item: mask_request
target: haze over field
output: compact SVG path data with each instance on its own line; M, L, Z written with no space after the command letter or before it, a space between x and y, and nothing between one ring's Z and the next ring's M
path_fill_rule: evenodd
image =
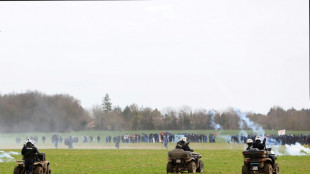
M115 2L111 1L73 2L1 2L0 11L0 75L0 94L7 94L13 92L21 93L30 90L36 90L52 95L62 93L71 95L79 100L84 108L90 108L100 103L107 92L121 108L133 103L159 109L170 107L178 108L185 105L195 108L204 108L222 110L232 107L245 111L266 114L272 106L279 106L289 110L292 106L296 109L309 108L309 1L303 0L296 1L292 0L254 1L237 0L211 1L169 1L129 1Z
M88 129L103 130L195 130L199 129L204 130L246 130L253 129L254 133L263 134L264 130L310 130L309 87L309 1L278 0L270 1L265 0L257 2L241 0L207 1L199 0L194 2L175 0L167 1L129 1L115 2L111 1L73 2L1 2L0 11L0 85L0 132L68 132ZM104 98L109 93L111 108L107 109Z

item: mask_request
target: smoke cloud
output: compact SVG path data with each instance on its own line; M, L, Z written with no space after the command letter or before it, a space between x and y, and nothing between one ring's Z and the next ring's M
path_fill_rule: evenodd
M267 145L273 144L277 144L274 146L272 146L272 150L273 149L275 154L279 156L287 155L294 156L310 155L310 149L303 146L299 143L293 144L291 145L285 144L285 146L277 145L278 144L282 144L282 142L278 142L274 139L269 137L268 139L267 137ZM238 109L234 109L237 115L240 119L239 123L239 127L241 131L239 133L239 138L241 134L242 135L247 135L246 131L242 130L244 129L244 123L246 123L247 127L251 129L252 130L254 134L259 135L263 137L265 136L265 131L262 126L259 125L249 119L245 113L243 113Z
M8 152L0 151L0 163L5 162L13 162L15 160L14 157L10 156L12 155L16 155L20 154L18 152L14 152L12 151Z
M223 130L222 126L220 124L216 123L215 124L214 118L216 114L217 113L213 110L210 110L209 113L211 116L211 125L209 126L211 126L216 130Z
M247 133L244 130L244 123L246 123L247 127L251 129L253 132L254 133L258 135L264 136L265 135L265 131L262 126L261 126L250 120L247 116L247 114L243 113L238 109L234 109L235 113L236 113L240 120L239 121L239 127L242 133Z
M310 155L310 149L303 146L299 143L294 144L290 145L286 144L284 146L280 145L283 143L280 141L278 141L273 138L269 137L265 137L267 138L267 146L272 147L274 153L278 156L288 155L291 156L297 156ZM242 112L238 109L234 108L233 110L239 118L240 119L238 123L240 131L239 132L239 142L242 142L241 139L242 136L247 137L248 135L247 131L243 130L246 128L251 129L254 134L257 135L262 136L264 139L265 135L265 131L262 126L254 122L247 117L247 114ZM216 123L215 122L215 117L216 113L214 110L210 110L208 115L211 115L211 126L216 130L223 130L222 126L220 124ZM226 138L230 136L228 135L221 135L220 133L219 137L224 138Z
M281 156L287 156L285 155L294 156L301 156L310 155L310 149L303 146L299 143L298 143L290 145L286 144L284 145L286 146L277 145L273 146L273 149L276 155Z

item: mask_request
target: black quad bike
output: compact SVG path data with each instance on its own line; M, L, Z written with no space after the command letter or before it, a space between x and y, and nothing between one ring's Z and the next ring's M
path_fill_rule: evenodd
M33 171L33 174L51 174L50 164L48 160L47 162L45 158L45 153L38 153L35 159ZM17 166L14 169L14 170L13 174L24 174L25 172L25 168L24 161L22 160L18 160L20 161L16 161Z
M167 169L167 173L176 173L174 172L181 173L186 171L189 173L194 173L198 172L199 173L203 173L204 169L204 163L200 159L202 156L198 153L194 153L190 151L185 151L182 149L175 149L173 150L168 152L168 161L166 171Z
M244 164L242 167L242 174L256 174L260 173L267 174L279 174L280 171L279 166L275 161L277 159L275 155L276 154L271 153L271 148L267 148L266 150L260 150L256 148L249 148L251 149L242 152L244 157Z

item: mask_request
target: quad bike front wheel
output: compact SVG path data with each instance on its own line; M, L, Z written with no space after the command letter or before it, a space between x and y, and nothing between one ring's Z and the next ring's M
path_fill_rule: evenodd
M190 161L187 165L188 174L189 173L196 173L196 165L194 161Z
M172 162L168 162L167 164L166 171L167 169L167 173L173 173L174 171L173 170L173 166Z
M204 171L204 165L203 161L199 161L199 166L196 171L196 172L203 173Z
M273 174L273 170L271 164L267 163L269 164L265 164L264 169L264 174Z
M46 172L46 174L51 174L51 170L49 166L50 165L47 165Z
M43 174L43 168L41 166L37 166L34 171L34 174Z
M17 165L14 169L14 170L13 174L21 174L22 170L22 167L18 166Z
M274 166L275 168L273 174L279 174L280 172L279 166L276 162Z

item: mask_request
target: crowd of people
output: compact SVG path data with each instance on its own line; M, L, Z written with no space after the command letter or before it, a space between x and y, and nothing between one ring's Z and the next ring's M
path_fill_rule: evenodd
M186 137L188 142L201 143L216 143L216 134L211 134L207 135L203 134L183 133L176 134L169 132L162 132L160 133L153 133L147 134L143 133L139 134L127 134L115 136L109 135L104 137L96 136L81 136L82 143L95 143L93 142L102 143L160 143L164 143L166 148L168 143L176 142L182 137ZM287 144L289 145L297 143L297 142L303 145L307 144L310 145L310 135L299 134L301 135L276 135L272 134L270 135L265 135L262 137L266 137L266 144L271 145L283 145ZM79 137L75 136L68 136L64 138L57 134L56 134L51 137L51 141L55 146L56 150L59 144L63 143L69 147L67 148L73 148L73 143L79 143ZM246 144L248 139L255 141L256 135L240 135L237 134L233 135L227 135L226 138L227 143L239 143ZM29 137L25 137L38 143L39 139L37 136L33 136ZM17 137L15 140L18 145L22 141L20 137ZM46 137L42 135L42 143L46 143Z
M28 138L27 136L26 139L29 139L35 141L33 142L38 142L38 137L36 136L32 136ZM20 144L22 140L21 139L20 137L16 137L15 142L18 144ZM42 141L45 142L45 136L42 136Z
M297 142L303 145L310 145L310 133L309 135L305 135L301 134L299 135L271 135L266 139L269 140L270 145L271 144L276 144L283 145L287 144L289 145L297 143Z
M102 141L100 136L81 136L82 143L94 143L97 139L97 143L116 143L115 147L119 149L119 143L163 143L166 148L168 148L167 143L176 142L182 137L186 137L189 142L207 143L209 139L209 143L216 143L216 134L211 134L207 135L203 134L184 133L176 134L167 131L167 132L156 133L144 134L146 133L136 134L127 134L115 136L109 135L101 138L106 141ZM57 150L60 143L64 143L69 149L73 149L73 143L79 143L79 137L75 136L68 136L64 138L60 134L55 134L51 136L51 141L54 145ZM28 139L35 141L33 142L38 143L39 140L37 136L32 136ZM18 137L16 139L16 144L20 144L22 138ZM46 143L46 137L42 135L42 143Z
M273 134L269 135L265 135L262 137L266 137L266 144L273 145L284 145L286 144L290 145L292 144L299 143L303 145L310 145L310 134L306 135L302 134L298 135L278 135ZM247 135L249 136L241 135L233 135L229 136L229 135L226 137L227 143L243 143L243 144L247 143L247 139L251 139L254 141L255 141L256 135Z
M178 134L176 135L170 132L164 132L166 133L161 132L163 133L153 134L148 134L142 133L141 135L139 134L133 134L131 135L127 134L119 136L107 136L106 139L106 143L111 143L112 139L114 143L119 139L122 143L162 143L166 141L171 143L172 142L176 142L179 140L178 136L182 137L186 137L188 141L192 142L203 143L207 143L209 139L209 143L215 143L216 141L216 136L213 134L209 134L209 138L208 137L207 135L203 134L192 134L186 133Z

